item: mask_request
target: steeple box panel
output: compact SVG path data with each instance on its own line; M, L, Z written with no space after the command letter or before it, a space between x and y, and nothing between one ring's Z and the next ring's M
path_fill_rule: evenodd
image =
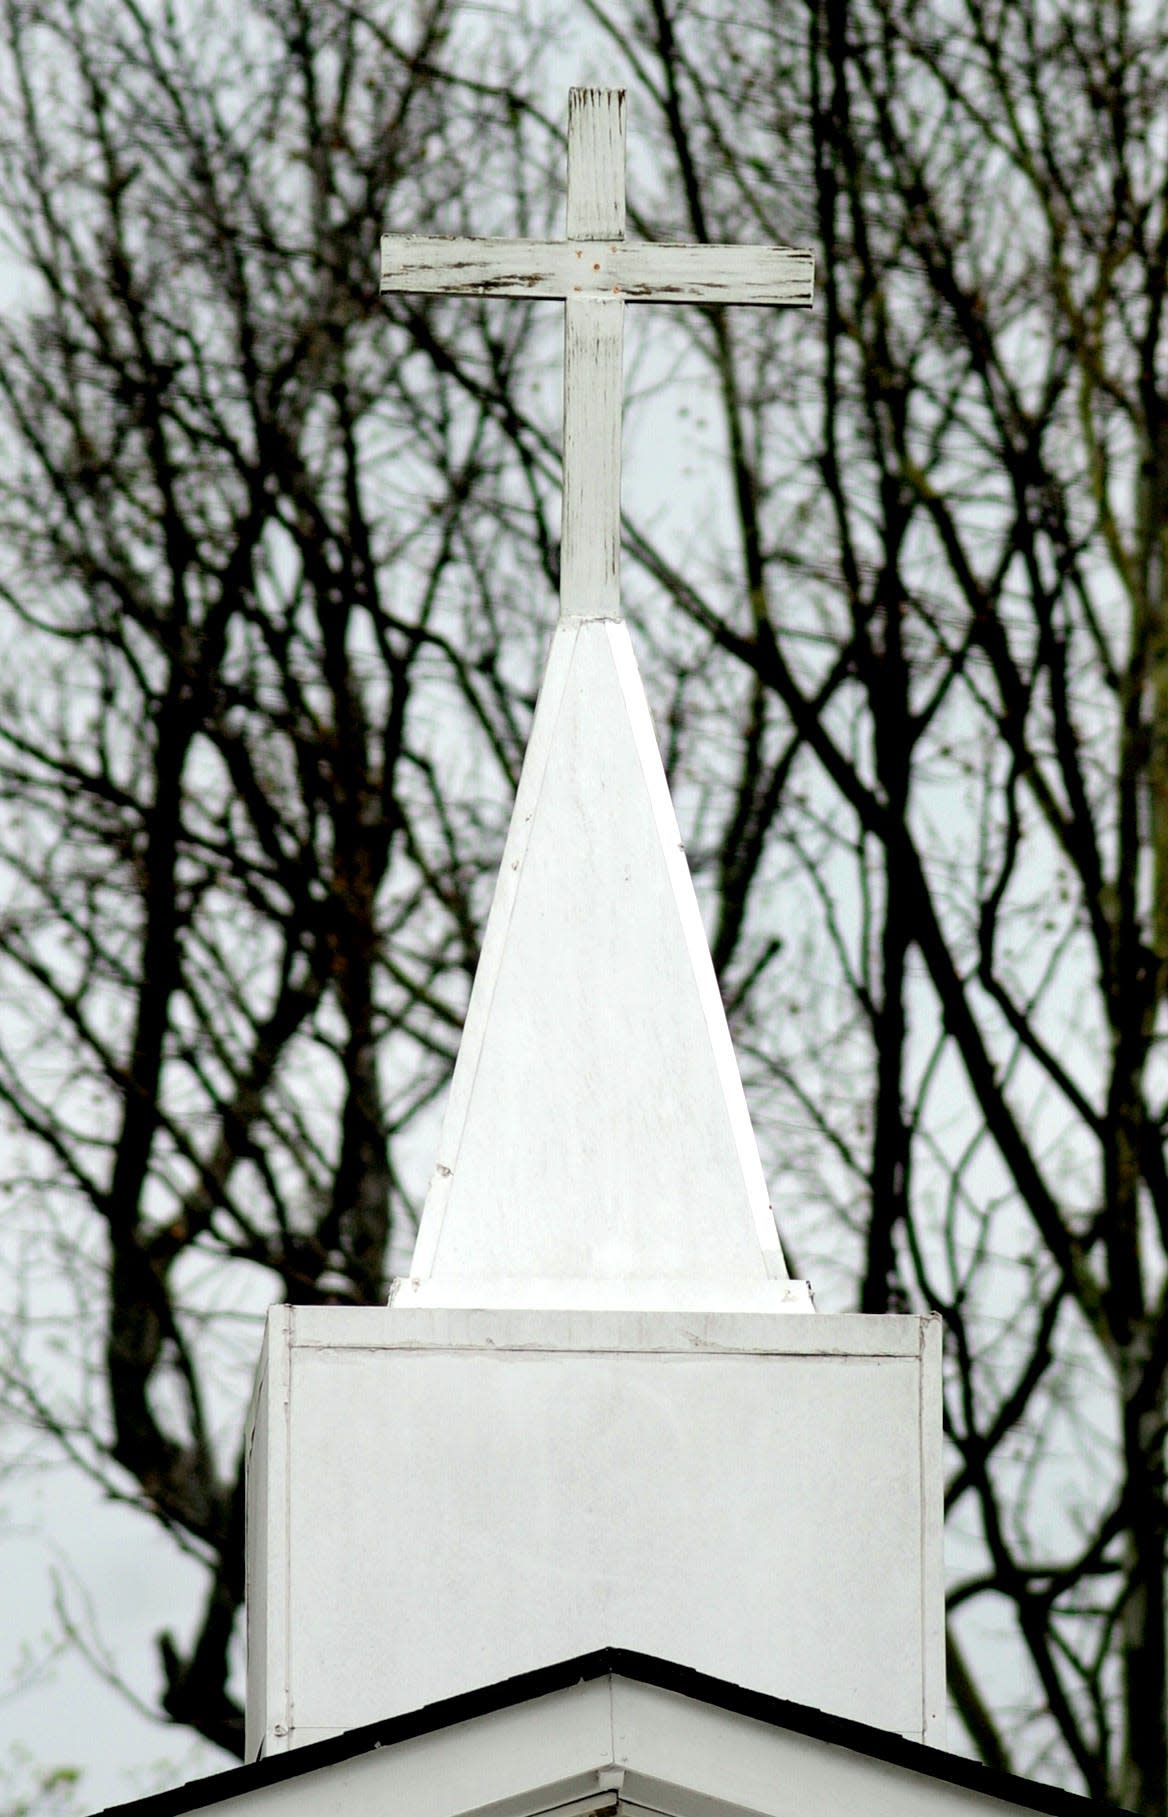
M606 1645L637 1649L755 1689L936 1743L943 1712L939 1324L931 1319L656 1312L484 1311L396 1306L387 1309L281 1308L272 1313L253 1417L249 1486L249 1757L311 1741Z

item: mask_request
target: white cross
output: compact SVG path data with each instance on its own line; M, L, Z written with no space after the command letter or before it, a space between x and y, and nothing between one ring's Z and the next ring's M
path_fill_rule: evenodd
M515 296L565 300L563 509L560 588L562 616L619 618L620 462L623 373L623 306L625 301L779 304L811 307L815 263L811 251L780 248L630 243L625 240L625 91L572 88L569 100L566 240L558 241L384 235L380 291Z

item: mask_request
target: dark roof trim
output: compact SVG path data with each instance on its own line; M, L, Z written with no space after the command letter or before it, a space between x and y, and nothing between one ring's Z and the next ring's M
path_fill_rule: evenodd
M111 1817L182 1817L258 1789L312 1773L341 1762L608 1675L627 1678L906 1770L1050 1817L1087 1817L1119 1808L1083 1796L1010 1774L865 1724L741 1687L690 1668L627 1649L604 1648L394 1717L109 1809Z

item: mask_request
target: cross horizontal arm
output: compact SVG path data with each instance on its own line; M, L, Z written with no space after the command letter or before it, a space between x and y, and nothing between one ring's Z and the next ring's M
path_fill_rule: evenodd
M813 298L814 256L810 251L775 247L691 245L614 241L546 241L386 235L382 240L381 291L564 298L579 295L620 297L626 301L781 304L809 308Z

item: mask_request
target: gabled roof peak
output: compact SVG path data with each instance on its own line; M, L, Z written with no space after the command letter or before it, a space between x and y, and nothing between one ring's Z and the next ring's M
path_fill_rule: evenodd
M468 1783L478 1794L477 1815L505 1807L521 1817L565 1817L565 1813L696 1817L716 1806L730 1817L779 1817L793 1808L847 1810L877 1817L890 1811L947 1817L1123 1817L1112 1806L839 1716L769 1696L643 1653L612 1647L554 1664L117 1807L106 1817L199 1817L231 1803L240 1816L305 1817L323 1804L338 1813L407 1807L440 1814L465 1809Z

